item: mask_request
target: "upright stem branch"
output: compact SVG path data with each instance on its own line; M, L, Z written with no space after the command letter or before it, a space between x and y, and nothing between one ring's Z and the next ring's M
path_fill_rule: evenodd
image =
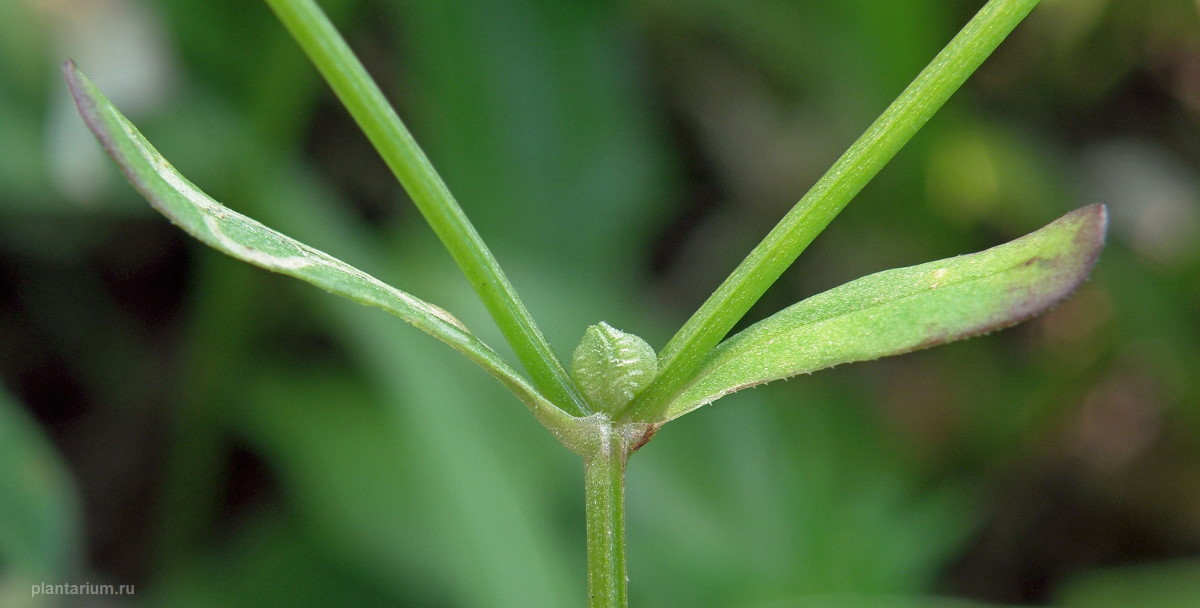
M675 395L693 378L709 353L794 260L862 188L883 168L1037 4L1039 0L990 0L768 234L673 337L660 354L660 373L651 386L636 397L619 418L648 422L657 421Z
M539 390L568 413L578 416L590 413L585 401L484 242L455 200L441 178L377 86L314 0L265 0L310 58L400 182L468 279Z
M628 585L625 548L624 485L625 469L629 451L626 437L606 421L596 427L595 441L584 454L585 500L589 597L589 608L626 608L628 603L627 592Z

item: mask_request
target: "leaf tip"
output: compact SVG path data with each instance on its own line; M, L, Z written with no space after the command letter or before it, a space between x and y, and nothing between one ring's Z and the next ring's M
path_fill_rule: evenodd
M116 152L116 148L103 125L98 105L97 97L103 98L92 83L73 60L67 59L62 66L63 74L74 103L84 122L89 129L93 133L104 149L120 163L120 158Z
M1072 214L1080 214L1083 225L1076 236L1076 242L1081 244L1088 254L1085 260L1085 267L1090 270L1094 265L1106 241L1109 218L1108 207L1103 203L1096 203L1077 210Z
M69 59L63 62L61 69L69 91L77 106L80 104L83 85L82 81L83 77L78 67L73 60Z
M1058 296L1050 305L1054 304L1068 296L1081 284L1085 281L1094 267L1105 244L1108 224L1108 207L1101 202L1076 209L1049 225L1046 229L1063 224L1073 225L1073 232L1070 245L1061 256L1070 262L1063 271L1063 275L1067 277L1063 284Z
M917 346L914 350L1007 328L1036 317L1054 308L1069 297L1086 281L1097 262L1106 238L1109 212L1104 204L1097 203L1071 211L1039 230L1018 240L1029 239L1041 240L1044 247L1023 262L1020 266L1041 266L1045 267L1008 287L1010 298L1007 305L988 319L971 327L961 329L949 335L934 336ZM1060 247L1055 247L1050 239L1055 232L1063 235Z
M62 71L69 90L77 105L80 105L82 100L86 98L85 91L86 76L82 74L74 60L68 59L62 63Z

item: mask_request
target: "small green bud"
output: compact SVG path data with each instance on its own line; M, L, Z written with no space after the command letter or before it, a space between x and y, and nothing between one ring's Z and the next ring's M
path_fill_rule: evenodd
M588 327L572 358L572 373L582 392L591 405L599 411L613 415L630 402L637 393L648 386L658 373L658 361L654 350L646 341L635 335L623 332L603 322Z

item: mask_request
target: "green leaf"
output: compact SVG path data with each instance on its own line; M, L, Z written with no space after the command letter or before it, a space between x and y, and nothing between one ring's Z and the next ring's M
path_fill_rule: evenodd
M983 7L796 204L709 297L660 351L661 370L657 379L631 403L621 417L639 421L670 419L671 400L694 379L715 347L803 251L864 186L886 165L1028 14L1040 0L991 0Z
M402 291L344 262L273 230L220 204L198 189L165 160L135 128L72 63L63 66L67 81L83 119L135 188L141 192L155 208L182 229L206 244L235 258L263 268L300 279L333 293L366 305L381 308L451 346L485 369L527 404L538 420L561 437L572 425L572 418L541 395L530 383L448 312Z
M982 252L873 274L804 300L744 330L715 348L694 382L672 401L661 421L671 420L737 390L841 364L905 353L1007 327L1037 315L1063 300L1085 279L1103 246L1106 224L1106 209L1100 204L1075 210L1036 232Z
M652 347L639 336L620 331L602 322L588 327L574 352L572 360L572 374L584 395L596 410L612 415L619 411L653 380L658 371L657 355Z

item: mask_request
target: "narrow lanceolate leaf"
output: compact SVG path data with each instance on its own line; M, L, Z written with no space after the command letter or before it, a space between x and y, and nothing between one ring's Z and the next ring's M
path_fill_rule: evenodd
M185 231L213 248L245 262L306 281L330 292L389 312L456 349L490 373L523 400L547 427L560 431L569 427L571 418L547 400L497 354L463 326L461 322L444 310L401 291L354 267L265 226L216 202L187 180L159 154L135 128L72 63L68 62L63 68L72 94L84 120L136 189L140 191L156 209Z
M1038 315L1067 297L1087 276L1103 246L1107 215L1103 205L1094 205L1071 212L1042 229L1008 243L977 253L873 274L806 299L742 331L717 347L706 361L695 381L670 403L662 420L670 420L740 389L841 364L904 353L1004 328Z

